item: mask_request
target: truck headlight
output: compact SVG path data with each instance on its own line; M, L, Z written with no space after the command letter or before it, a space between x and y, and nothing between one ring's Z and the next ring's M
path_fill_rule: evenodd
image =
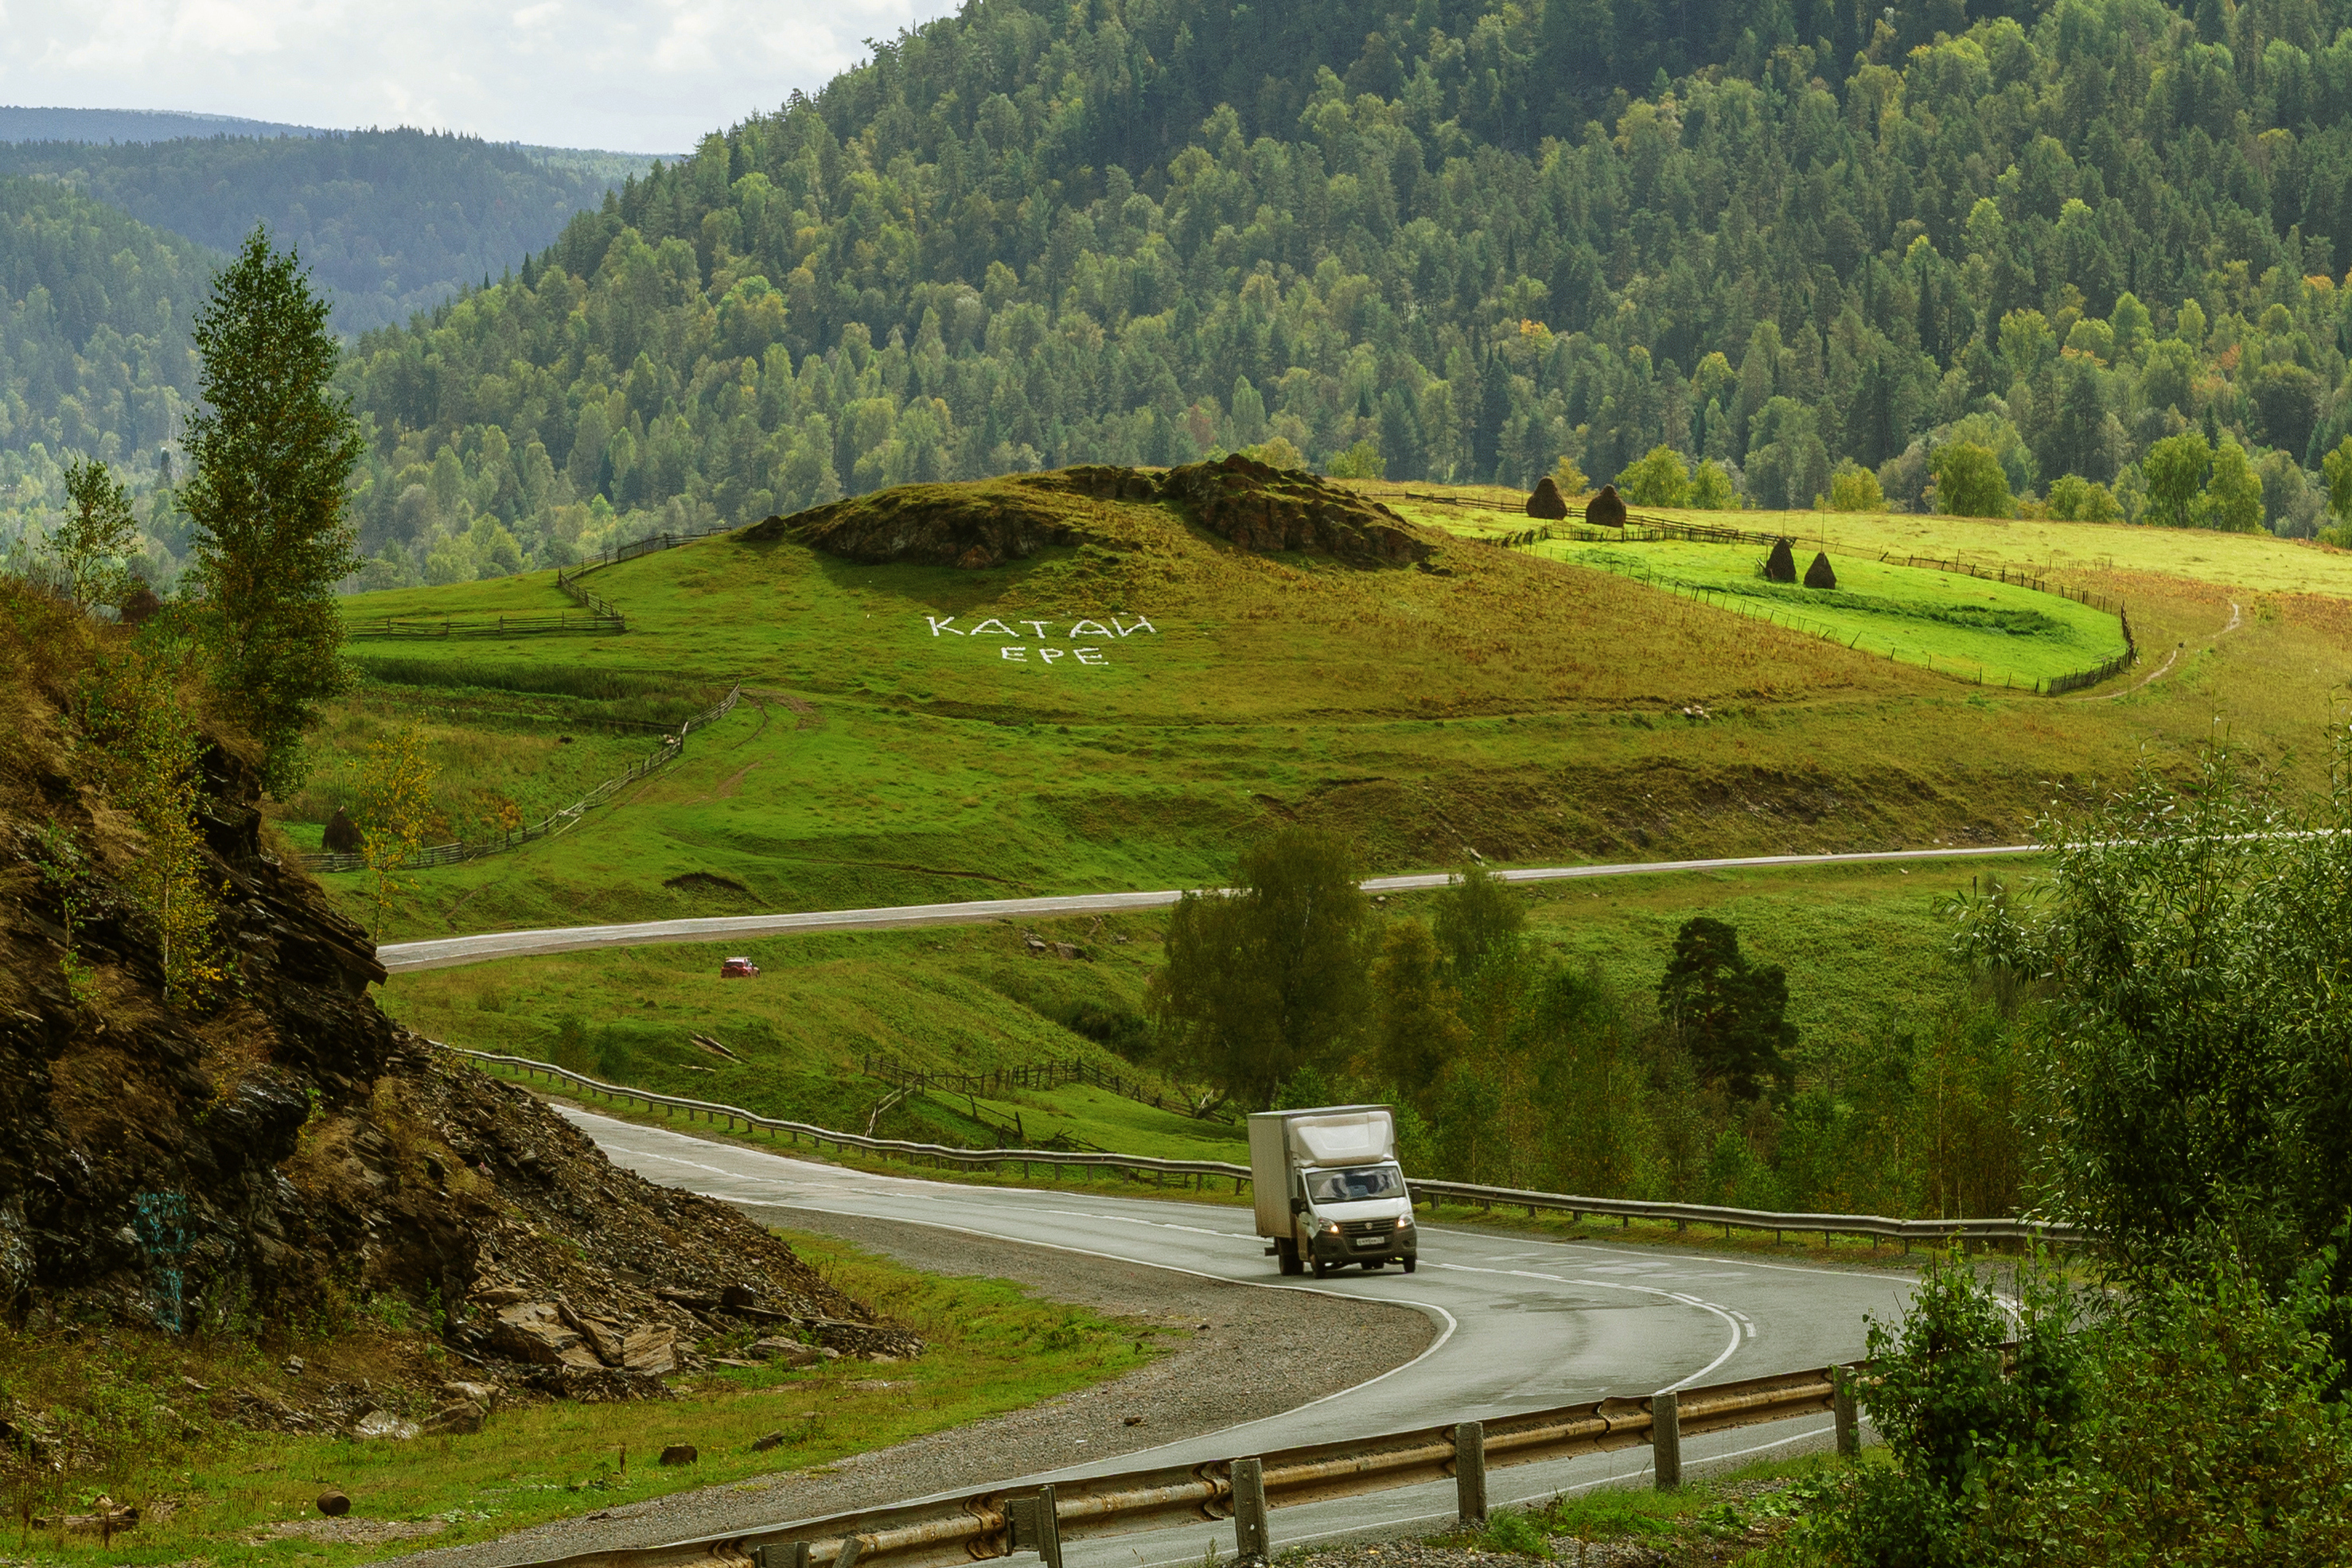
M1400 1216L1396 1222L1396 1228L1399 1231L1412 1228L1414 1222L1410 1214Z
M1342 1233L1340 1225L1335 1221L1327 1223L1324 1228L1324 1234L1331 1236L1338 1236Z

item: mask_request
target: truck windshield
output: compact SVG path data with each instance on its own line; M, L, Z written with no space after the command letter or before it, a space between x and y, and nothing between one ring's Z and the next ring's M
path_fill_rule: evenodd
M1377 1166L1314 1173L1308 1176L1309 1194L1316 1204L1342 1203L1400 1197L1405 1194L1405 1185L1400 1168L1392 1165Z

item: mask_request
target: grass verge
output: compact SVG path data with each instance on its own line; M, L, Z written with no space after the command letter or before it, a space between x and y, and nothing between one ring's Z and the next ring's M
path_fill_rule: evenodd
M143 1440L115 1442L110 1458L65 1478L33 1480L0 1543L19 1562L79 1564L355 1563L421 1548L464 1544L570 1515L677 1491L823 1465L1120 1376L1156 1357L1163 1330L1038 1300L1004 1281L924 1276L834 1239L786 1233L800 1253L847 1291L923 1334L931 1348L916 1361L885 1365L844 1362L804 1371L717 1368L676 1380L680 1400L635 1404L523 1403L499 1409L480 1435L375 1441L238 1431L202 1415L191 1381L217 1388L285 1383L282 1357L299 1353L305 1378L380 1376L425 1353L416 1339L359 1330L258 1348L248 1343L196 1346L132 1333L0 1335L6 1396L101 1433L132 1409ZM26 1516L85 1511L101 1494L144 1508L144 1521L113 1540L30 1527ZM345 1520L320 1519L314 1500L329 1486L346 1491L353 1507ZM699 1462L666 1469L656 1458L667 1443L694 1443ZM149 1405L167 1404L189 1412L160 1426ZM779 1431L782 1446L754 1454L751 1440Z

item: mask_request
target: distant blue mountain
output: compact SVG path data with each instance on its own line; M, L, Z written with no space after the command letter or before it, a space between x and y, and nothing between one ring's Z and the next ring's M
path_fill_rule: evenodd
M0 106L0 141L149 142L192 137L311 137L323 132L318 128L209 114L148 110Z

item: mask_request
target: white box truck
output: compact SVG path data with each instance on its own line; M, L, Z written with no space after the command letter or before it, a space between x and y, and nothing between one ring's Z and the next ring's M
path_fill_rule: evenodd
M1352 1263L1371 1271L1396 1261L1410 1274L1417 1267L1417 1238L1409 1190L1396 1156L1393 1115L1387 1105L1352 1105L1253 1113L1248 1123L1256 1228L1286 1276L1302 1273L1310 1264L1318 1279Z

